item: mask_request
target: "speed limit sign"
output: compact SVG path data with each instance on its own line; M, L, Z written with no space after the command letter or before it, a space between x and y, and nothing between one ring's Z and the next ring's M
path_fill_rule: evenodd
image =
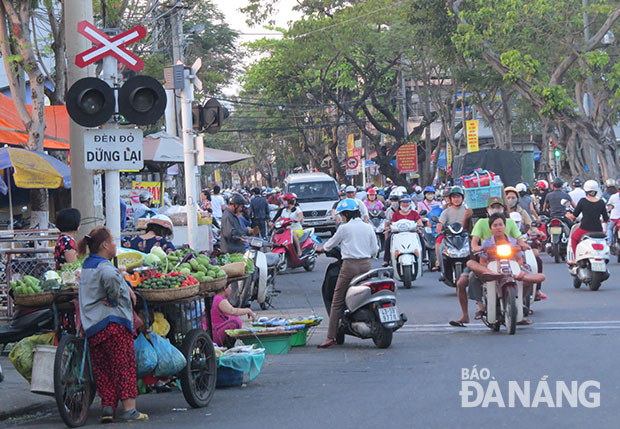
M359 162L357 157L348 157L346 161L346 163L347 169L352 170L354 170L358 168L358 166Z

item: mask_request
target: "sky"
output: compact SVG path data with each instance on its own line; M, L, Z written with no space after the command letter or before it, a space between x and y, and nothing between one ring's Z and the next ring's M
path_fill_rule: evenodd
M246 16L238 10L247 4L247 0L211 0L226 17L226 22L235 30L241 33L237 43L241 44L265 37L271 34L276 38L279 33L266 30L260 26L249 27L246 22ZM278 13L273 17L277 26L286 27L288 22L299 18L299 14L292 11L293 6L296 4L296 0L279 0L277 5ZM225 88L223 92L228 95L237 94L241 88L236 84L229 87ZM251 62L251 59L246 60Z

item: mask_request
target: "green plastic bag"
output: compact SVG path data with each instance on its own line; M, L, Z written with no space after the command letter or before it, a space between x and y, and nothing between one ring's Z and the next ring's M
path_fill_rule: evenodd
M51 332L44 334L31 336L22 339L14 346L9 355L9 359L19 373L30 383L31 379L34 356L34 347L38 345L54 345L55 332Z

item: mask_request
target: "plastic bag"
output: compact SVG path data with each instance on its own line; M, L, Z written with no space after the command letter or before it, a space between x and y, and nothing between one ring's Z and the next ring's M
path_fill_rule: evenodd
M137 372L137 377L142 377L154 371L158 362L157 352L151 344L141 332L134 342L135 355Z
M176 348L171 344L169 340L161 337L152 331L149 335L150 340L157 354L158 361L154 373L154 377L160 377L171 376L176 374L184 368L187 363L184 355Z
M46 334L30 336L22 339L14 346L9 355L9 359L19 373L29 382L31 381L32 369L34 357L34 347L37 345L54 345L55 332L51 332Z
M159 336L164 337L169 333L170 329L170 325L161 312L154 312L154 322L150 327L150 331L152 331L159 335Z

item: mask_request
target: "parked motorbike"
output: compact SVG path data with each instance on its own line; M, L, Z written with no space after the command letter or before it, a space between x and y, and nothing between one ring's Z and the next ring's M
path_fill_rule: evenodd
M569 260L574 260L576 263L569 266L569 271L573 277L573 286L579 289L582 283L586 283L593 292L600 288L601 283L609 278L609 272L607 268L607 264L610 258L610 252L605 233L599 232L591 232L582 236L576 248L575 255L573 255L572 246L567 246L566 258ZM571 235L579 225L576 223L571 231Z
M461 223L454 223L444 228L443 253L441 256L443 259L442 274L444 283L449 286L456 287L456 283L460 277L465 267L470 255L470 246L468 234Z
M385 234L385 226L386 220L384 211L377 209L370 209L369 214L370 220L373 227L377 236L378 249L376 257L379 258L380 252L384 250Z
M302 267L309 272L314 269L316 259L315 242L312 236L314 233L314 228L304 229L302 237L299 240L301 247L302 253L301 257L298 257L294 247L294 243L292 235L293 231L288 228L292 223L291 219L279 219L275 223L271 241L273 245L273 253L278 254L278 271L283 272L290 268Z
M54 329L54 317L52 309L48 308L42 309L33 309L21 307L16 307L16 310L10 322L0 326L0 343L4 349L7 344L17 342L26 337L40 333L50 331Z
M339 322L339 328L335 339L338 344L344 344L346 334L364 339L371 338L378 348L386 348L391 345L393 333L401 327L407 320L406 315L399 313L396 306L395 283L392 277L392 268L377 268L358 276L352 280L345 296L345 310ZM322 287L322 294L325 307L329 316L331 309L332 299L342 262L340 248L337 247L325 253L328 257L337 258L327 268Z
M483 299L486 309L486 315L483 315L482 320L487 326L495 331L499 331L501 325L504 325L508 334L513 335L516 331L516 324L523 319L523 305L519 304L517 299L524 296L523 282L515 280L514 276L518 275L521 270L518 263L512 258L513 254L520 249L514 249L508 244L497 245L494 251L498 258L496 261L490 261L487 267L494 272L503 275L499 280L490 280L481 275L481 280L485 281L483 291Z
M392 233L391 240L391 265L394 269L394 277L398 280L402 281L405 288L411 288L412 282L422 275L422 246L418 232L418 227L417 222L405 219L401 219L391 224L390 227Z
M258 237L247 237L249 243L249 247L244 256L254 261L255 269L251 277L242 284L240 288L235 288L231 294L232 299L231 304L238 307L248 306L250 302L257 302L263 310L267 309L271 304L273 296L279 292L275 288L275 279L278 271L277 267L279 260L278 254L263 251L270 243Z

